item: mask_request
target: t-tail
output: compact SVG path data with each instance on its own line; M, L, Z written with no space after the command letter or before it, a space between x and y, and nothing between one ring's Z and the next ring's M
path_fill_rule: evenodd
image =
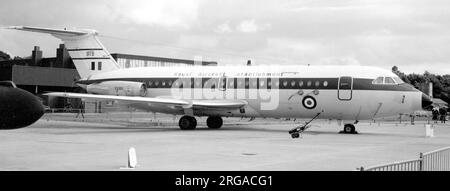
M77 30L73 30L42 28L33 27L17 26L12 26L7 29L13 29L34 32L45 33L50 34L57 38L61 39L64 43L72 59L79 74L82 79L87 79L94 74L116 70L120 68L116 61L112 57L110 54L102 44L97 37L98 35L97 31L93 30L85 29Z

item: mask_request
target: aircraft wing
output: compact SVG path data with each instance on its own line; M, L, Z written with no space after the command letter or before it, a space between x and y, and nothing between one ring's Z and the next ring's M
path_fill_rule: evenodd
M100 101L118 101L131 104L137 103L160 104L165 105L180 106L186 109L192 108L193 109L214 109L227 110L238 109L248 104L247 102L242 100L187 100L162 97L150 98L152 97L143 97L125 96L103 95L91 94L75 93L55 92L43 94L49 96L61 97L74 98L79 98Z

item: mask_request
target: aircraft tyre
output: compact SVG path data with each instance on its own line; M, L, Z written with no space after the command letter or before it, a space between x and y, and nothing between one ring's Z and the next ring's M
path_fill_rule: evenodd
M352 134L356 133L355 128L356 127L352 124L345 124L344 127L344 133L351 134Z
M223 125L223 121L221 117L217 116L210 116L209 118L208 116L206 123L207 121L207 126L212 129L218 129Z
M179 122L179 126L181 130L191 130L195 129L197 124L197 119L196 121L195 117L188 116L184 116L180 118Z

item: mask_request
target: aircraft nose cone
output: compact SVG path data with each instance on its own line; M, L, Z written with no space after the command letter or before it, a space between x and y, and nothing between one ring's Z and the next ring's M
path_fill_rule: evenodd
M427 109L431 107L429 106L431 106L433 102L430 96L426 95L427 94L422 93L422 107L423 109Z

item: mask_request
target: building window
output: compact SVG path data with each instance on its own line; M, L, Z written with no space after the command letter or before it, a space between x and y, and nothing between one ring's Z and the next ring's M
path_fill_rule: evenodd
M102 62L98 62L98 70L102 70Z
M91 62L91 70L95 70L95 62Z

